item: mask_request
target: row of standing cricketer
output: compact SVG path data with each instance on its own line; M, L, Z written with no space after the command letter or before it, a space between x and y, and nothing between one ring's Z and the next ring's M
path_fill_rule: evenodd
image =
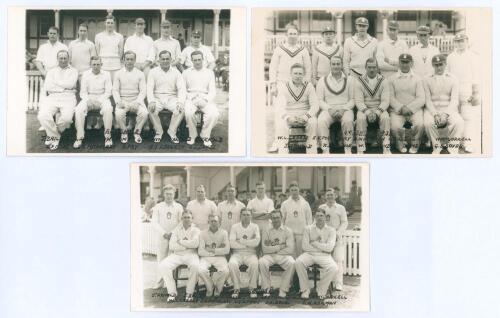
M330 136L329 129L332 123L340 121L345 153L351 153L354 136L354 122L356 122L356 144L358 153L364 153L367 128L369 124L378 124L382 132L383 153L390 154L391 134L396 141L396 147L399 152L417 154L424 130L432 143L434 154L441 153L443 147L447 147L449 153L458 153L460 147L470 153L479 150L481 140L479 75L477 55L468 48L468 37L464 34L457 34L454 38L455 50L447 57L441 54L438 48L429 43L430 27L420 25L416 31L419 43L409 48L406 42L398 37L399 26L397 21L389 21L387 29L388 39L379 42L367 33L369 25L367 18L360 17L355 22L357 34L346 39L343 47L334 41L335 30L328 26L322 32L323 42L312 50L312 59L307 49L298 43L299 29L293 24L287 25L286 42L274 50L269 67L270 92L276 97L277 109L275 113L276 135L271 151L288 152L288 141L291 127L304 126L307 137L307 153L316 153L319 147L323 153L330 153ZM411 144L408 148L404 134L405 128L411 128ZM354 107L358 109L354 121Z
M105 22L105 30L95 36L95 44L87 38L88 25L84 24L79 25L79 37L70 43L68 47L59 41L59 29L52 26L48 32L49 40L40 46L34 63L45 79L44 92L41 96L38 118L47 135L45 143L51 150L57 150L62 132L70 126L75 116L76 139L72 147L81 148L85 135L85 119L89 110L98 110L103 117L105 147L113 147L111 132L113 121L113 110L110 99L112 96L116 106L114 114L116 123L121 129L120 142L128 143L128 131L126 123L126 114L130 112L138 114L134 130L134 139L137 144L142 142L141 131L149 116L155 130L154 142L159 143L164 135L158 112L165 109L172 112L172 118L167 132L172 142L176 144L180 142L176 134L178 126L185 116L189 132L188 144L193 145L198 134L196 127L199 113L203 113L203 124L200 136L206 148L212 146L210 135L219 115L214 99L216 93L214 72L215 59L209 48L201 44L201 31L192 31L191 44L181 51L179 41L171 36L171 24L167 19L161 22L161 37L155 41L144 33L145 21L141 18L135 19L136 32L125 41L123 36L115 31L115 17L107 16ZM78 85L80 101L77 106Z
M207 289L206 297L218 296L222 293L225 282L229 277L234 287L231 298L239 298L241 283L239 266L246 265L249 278L249 293L251 298L258 298L257 285L260 277L263 298L271 297L271 279L269 267L277 263L284 271L280 280L279 297L286 298L296 272L300 286L301 298L308 299L310 295L310 285L306 269L314 264L320 265L321 274L316 290L319 299L324 299L332 282L336 290L343 290L343 270L342 266L345 256L345 245L343 234L347 227L348 222L345 208L336 202L334 189L328 189L326 193L326 202L315 211L314 218L308 202L301 196L298 182L292 182L289 187L290 196L276 211L272 200L265 195L265 183L259 181L256 185L257 196L249 202L247 206L236 199L236 188L230 184L226 190L227 199L217 205L205 197L204 185L197 186L195 200L190 201L185 208L174 200L176 188L170 184L164 187L165 201L157 204L153 209L152 223L159 235L157 257L159 272L157 288L166 287L168 292L167 302L176 300L177 292L173 274L178 266L188 265L188 279L186 289L186 301L192 301L195 288L200 276ZM211 274L212 266L217 271Z

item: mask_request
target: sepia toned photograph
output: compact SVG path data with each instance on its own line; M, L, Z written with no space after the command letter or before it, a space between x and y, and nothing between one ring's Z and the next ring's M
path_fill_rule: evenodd
M491 10L486 8L392 9L349 10L332 8L313 9L301 8L257 8L252 11L252 95L253 128L252 153L259 156L268 156L298 154L312 155L429 156L483 156L491 154Z
M131 164L131 188L132 310L142 311L169 310L246 310L314 310L369 311L369 176L367 164L307 165L240 165L193 165Z
M54 8L49 10L35 9L11 10L11 15L24 13L25 26L24 31L25 48L22 52L25 78L21 83L12 84L9 90L24 97L23 102L9 103L12 116L24 117L25 152L32 154L68 153L75 154L98 153L105 154L128 153L173 153L226 154L230 152L230 137L241 143L245 134L229 133L242 117L244 106L239 75L231 73L240 57L233 60L231 52L242 43L232 43L235 33L241 33L241 18L234 26L232 17L244 14L240 9L74 9ZM15 133L21 129L20 122L8 130L16 144L12 148L23 150L21 136ZM15 50L14 43L8 50Z

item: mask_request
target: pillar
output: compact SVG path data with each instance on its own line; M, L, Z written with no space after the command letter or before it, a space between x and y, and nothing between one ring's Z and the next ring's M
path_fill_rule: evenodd
M187 166L189 167L185 167L186 173L186 194L190 201L192 199L191 196L191 167Z
M351 183L351 167L347 166L349 167L345 167L345 193L350 193Z
M286 192L287 184L287 168L286 166L282 166L281 168L282 172L282 193L284 193Z
M389 11L384 10L379 13L381 13L382 21L383 36L383 40L387 39L388 37L387 32L388 20L390 13Z
M166 14L167 10L160 10L161 16L161 18L160 22L164 21L165 19L166 21Z
M234 166L230 166L230 179L229 181L232 186L236 186L235 174L234 170Z
M219 49L219 21L220 9L215 9L217 10L213 10L214 14L213 27L213 50L215 59L218 59L219 55L218 53Z
M59 30L60 28L60 10L54 10L54 24Z
M107 9L107 15L112 15L113 13L113 9Z
M154 198L156 202L156 199L154 195L154 189L155 185L154 184L155 170L155 166L149 166L148 169L149 174L150 178L149 183L149 193L150 197Z
M343 16L344 12L342 11L338 11L334 13L334 15L336 23L336 29L335 27L336 33L336 39L338 44L342 44L344 39L343 22Z

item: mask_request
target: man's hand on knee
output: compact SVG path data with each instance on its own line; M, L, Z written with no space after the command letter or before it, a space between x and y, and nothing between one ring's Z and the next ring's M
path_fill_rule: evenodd
M378 117L376 112L370 110L366 112L366 116L368 123L375 123L377 121L377 117Z
M148 109L150 113L154 113L156 109L156 101L152 101L148 103Z

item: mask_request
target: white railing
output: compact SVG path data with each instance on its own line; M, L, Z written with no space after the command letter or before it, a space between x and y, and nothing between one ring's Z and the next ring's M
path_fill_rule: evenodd
M42 77L40 72L36 70L27 70L26 73L27 87L28 91L27 94L28 98L27 105L27 111L37 111L39 107L40 96L44 93L43 90L43 85L44 81Z
M360 239L361 231L345 231L344 237L346 244L345 248L346 252L344 271L344 275L361 275L360 264L360 258L361 254L360 245ZM154 227L151 223L142 223L142 253L147 254L156 255L158 240L158 236Z
M433 45L437 46L442 53L447 54L453 51L453 35L448 35L446 36L441 36L431 37L429 41ZM268 35L265 40L265 54L271 54L277 46L286 42L286 35ZM299 37L298 42L299 43L307 48L311 52L314 47L318 44L322 42L322 37L318 35L305 35ZM409 35L399 35L400 38L406 40L406 41L410 47L418 43L416 35L413 34Z

